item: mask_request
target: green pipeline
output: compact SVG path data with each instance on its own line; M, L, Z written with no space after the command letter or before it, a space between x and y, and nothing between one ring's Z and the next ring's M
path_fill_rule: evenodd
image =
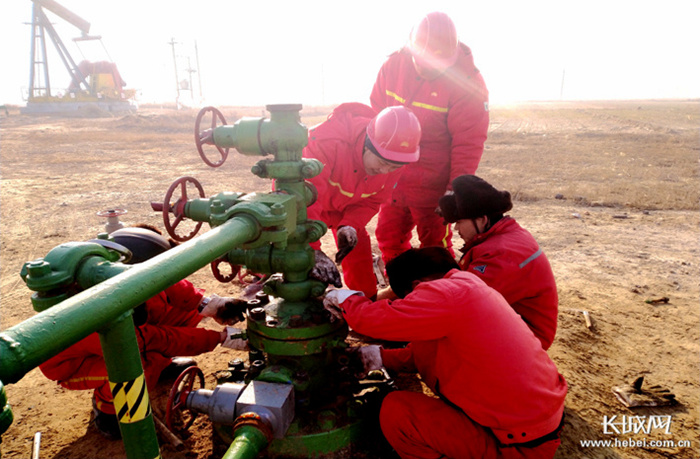
M251 217L236 217L198 237L180 245L148 261L132 266L127 270L71 297L23 322L0 333L0 381L6 384L16 382L35 367L97 330L107 326L118 317L230 251L258 238L261 232L257 223ZM100 261L82 263L82 269L99 269ZM77 273L80 278L94 278L98 282L100 277Z

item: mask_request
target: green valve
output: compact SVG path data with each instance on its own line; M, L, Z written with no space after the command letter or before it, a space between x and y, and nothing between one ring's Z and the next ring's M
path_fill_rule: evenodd
M213 419L214 430L231 445L224 458L253 458L264 451L266 457L316 457L356 446L368 434L367 412L377 413L380 397L371 397L374 387L360 386L346 356L348 326L343 320L333 321L321 302L328 281L310 277L318 255L309 244L320 240L328 230L326 223L308 219L307 208L317 200L318 192L307 180L323 172L322 162L301 157L308 140L308 130L300 121L301 104L267 105L271 118L244 118L228 126L219 111L210 107L201 110L195 126L195 144L204 161L214 168L222 165L232 147L241 154L262 157L251 171L260 178L274 179L274 191L268 193L222 192L208 196L193 177L180 177L171 187L162 203L151 203L154 210L162 212L167 232L180 244L147 261L131 265L125 264L126 255L104 234L89 242L72 242L59 245L42 258L24 263L20 275L32 292L32 303L39 314L0 333L0 381L15 383L29 371L94 332L99 333L109 380L121 407L131 407L119 418L127 458L135 459L160 457L149 399L138 396L146 385L132 318L132 309L188 276L211 264L220 281L228 277L218 270L219 263L228 263L235 274L245 271L259 275L263 295L247 311L246 331L239 338L247 340L251 351L247 368L242 361L215 373L219 384L244 381L256 397L248 406L259 420L236 414L237 425L223 424ZM0 382L0 433L6 431L14 419L3 387ZM174 229L186 218L210 229L194 238L197 231L179 237ZM285 423L268 426L267 405L271 410L284 406ZM222 157L216 162L209 161L203 151L204 146L216 148ZM216 117L208 129L198 130L204 114L210 112ZM190 200L186 197L186 183L192 183L200 192ZM269 387L265 406L258 397L260 387ZM283 404L276 405L277 392L287 394ZM382 381L363 381L363 384L382 385ZM182 198L169 200L177 190Z

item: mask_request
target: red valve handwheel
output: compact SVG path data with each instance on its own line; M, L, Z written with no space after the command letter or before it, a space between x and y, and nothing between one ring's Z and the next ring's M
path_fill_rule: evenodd
M198 222L195 227L189 234L183 236L176 234L176 228L182 221L184 217L184 207L188 200L187 193L187 183L190 182L197 188L200 198L204 198L205 194L202 186L194 177L184 176L177 179L169 188L165 196L162 211L164 225L168 233L174 240L182 242L190 239L196 235L202 225L202 222ZM171 199L174 193L180 187L181 196L175 203L171 205ZM171 223L170 215L171 211L174 217Z
M232 281L240 272L241 266L232 264L227 260L221 258L216 260L211 263L211 267L214 277L219 281L223 283L227 283ZM219 269L219 265L222 263L227 263L231 268L231 273L228 275L223 275Z
M183 420L183 430L187 430L192 425L198 414L196 411L187 409L185 405L188 395L193 391L194 383L198 378L200 388L204 388L205 384L204 376L202 370L195 366L190 366L181 373L175 381L170 392L166 409L165 421L168 428L173 430L174 420L175 413L181 413L180 416L186 415Z
M229 150L228 148L224 148L214 145L220 156L219 161L211 161L204 152L203 146L205 143L202 137L203 131L200 130L200 124L207 113L212 112L212 117L210 127L212 131L217 127L217 120L220 121L221 125L226 125L226 121L222 113L217 109L213 107L206 107L201 110L197 116L195 126L195 141L198 153L206 164L212 167L219 167L224 163L227 158Z

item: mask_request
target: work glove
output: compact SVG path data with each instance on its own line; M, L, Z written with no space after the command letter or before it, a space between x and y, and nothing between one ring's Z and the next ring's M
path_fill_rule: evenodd
M229 297L221 297L214 294L209 297L202 300L200 314L206 317L211 317L218 323L222 325L233 325L244 320L244 313L247 307L247 301Z
M348 353L351 360L350 366L355 372L355 376L359 379L364 379L371 371L383 369L383 363L381 355L381 351L382 347L378 345L366 345L368 346L354 347L348 348Z
M619 386L613 387L612 390L617 399L627 407L648 406L661 406L674 405L678 403L675 398L675 394L671 393L669 390L657 385L651 386L645 389L641 389L645 378L642 375L629 385Z
M364 296L363 292L347 289L334 289L326 293L323 302L324 308L331 313L331 322L343 318L341 306L344 301L351 296L358 294Z
M338 250L335 257L335 263L341 263L342 261L356 245L358 241L357 232L352 226L342 226L337 231L337 246Z
M326 284L332 285L338 288L342 288L342 283L340 274L336 265L322 250L315 250L315 264L309 275L313 279L320 281Z
M225 331L226 333L226 338L221 345L223 347L235 350L249 350L248 343L247 339L243 338L246 336L244 330L238 328L232 327L226 327Z

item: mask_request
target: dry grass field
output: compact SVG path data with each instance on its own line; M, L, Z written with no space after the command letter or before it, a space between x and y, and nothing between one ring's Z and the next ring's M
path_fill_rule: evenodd
M512 215L537 238L553 265L560 296L559 330L550 354L569 384L565 426L557 458L623 459L700 458L700 280L698 188L700 100L652 101L550 103L492 107L490 134L478 173L499 188L510 190L516 200ZM164 227L159 215L150 209L150 201L161 201L170 184L183 174L197 177L208 195L221 191L268 191L270 184L250 174L250 166L258 160L232 152L223 167L211 170L198 156L192 139L196 111L173 111L145 106L138 114L90 119L21 116L14 110L0 116L0 331L16 325L33 315L29 292L18 274L23 263L43 256L60 243L90 239L103 230L104 220L95 213L110 208L127 208L124 223L149 223ZM30 457L34 433L42 432L41 458L125 458L121 442L107 442L90 425L90 393L65 391L35 369L6 389L16 420L2 438L2 458ZM645 384L662 386L674 392L679 403L673 407L627 408L614 397L611 388L629 382L638 376L645 376ZM188 434L181 433L186 449L179 452L161 438L163 458L214 458L211 423L200 416ZM194 283L222 296L240 293L237 283L219 284L206 267L189 277ZM236 351L218 349L197 359L212 388L213 372L224 367ZM628 432L621 425L623 419L631 422L670 419L668 426ZM308 127L324 119L330 107L305 107L301 118ZM261 116L264 108L222 108L229 123L244 115ZM166 387L150 388L155 411L163 410ZM588 311L593 325L587 328L582 311ZM588 440L606 440L610 444L584 445ZM334 251L326 236L323 244L329 254ZM216 329L215 322L202 324Z

